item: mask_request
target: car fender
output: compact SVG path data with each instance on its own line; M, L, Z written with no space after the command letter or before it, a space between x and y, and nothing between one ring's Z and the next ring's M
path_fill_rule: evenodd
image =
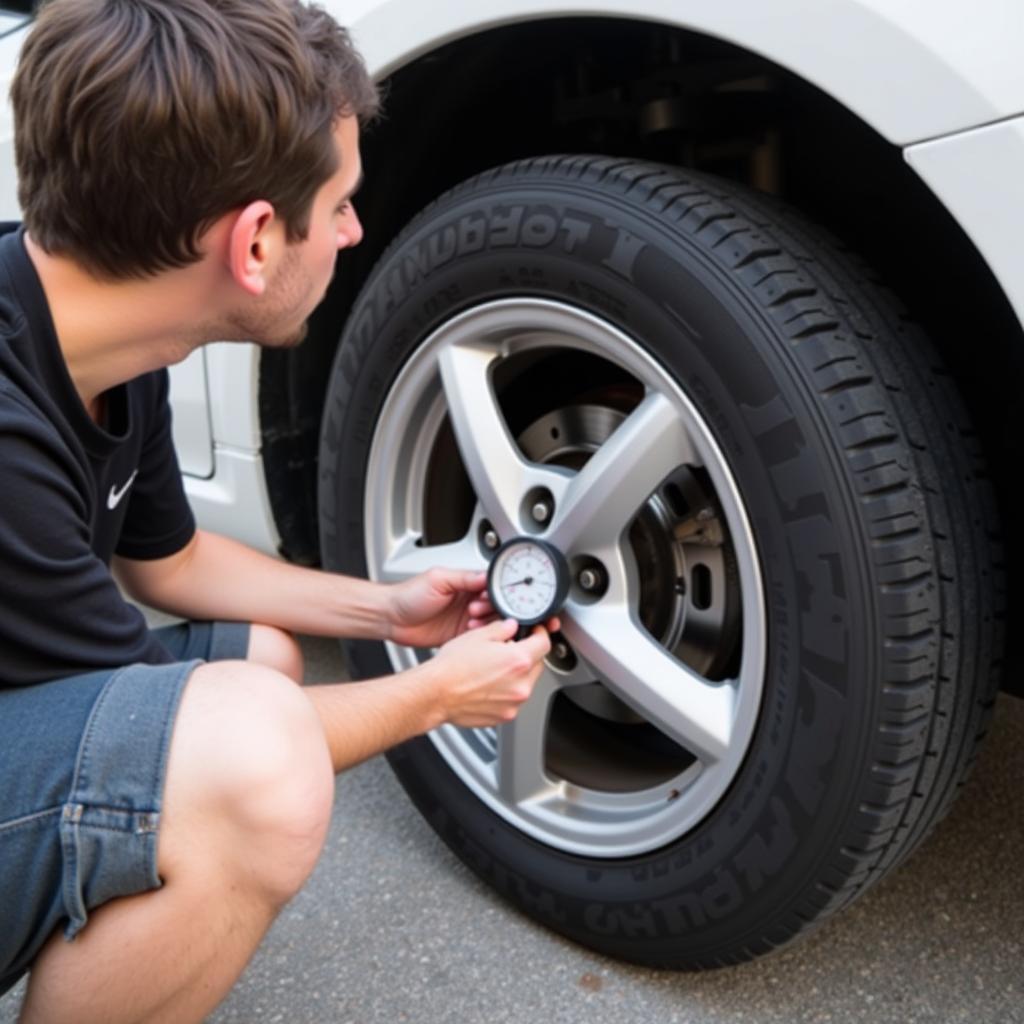
M446 43L491 28L526 21L566 17L605 17L660 22L730 42L779 64L841 102L893 144L906 145L1024 112L1024 77L1019 72L1019 57L1024 41L1024 7L1015 0L979 0L971 4L917 0L744 0L690 0L684 5L675 0L485 0L424 5L418 0L333 0L325 5L354 35L372 74L380 79Z

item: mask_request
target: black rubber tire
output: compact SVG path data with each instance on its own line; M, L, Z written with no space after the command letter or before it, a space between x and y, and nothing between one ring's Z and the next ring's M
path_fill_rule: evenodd
M423 737L392 752L392 767L432 827L475 872L535 919L598 951L644 965L695 968L735 963L781 946L854 899L915 847L947 810L973 759L994 698L1003 623L997 525L977 446L953 386L928 343L890 295L835 242L776 201L706 175L607 158L573 156L535 159L488 172L454 189L422 213L384 254L353 309L330 379L320 458L322 552L328 568L364 574L363 479L374 424L395 374L432 329L462 309L499 297L533 295L569 301L617 324L667 367L711 425L743 494L762 561L768 619L769 656L761 714L748 755L729 792L697 828L662 850L618 860L588 859L547 848L481 805ZM391 670L382 646L355 642L346 651L354 673L371 677Z

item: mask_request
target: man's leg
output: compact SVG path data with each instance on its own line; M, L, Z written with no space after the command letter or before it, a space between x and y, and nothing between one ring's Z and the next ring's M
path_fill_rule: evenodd
M22 1013L23 1023L116 1024L121 1021L184 1022L201 1020L225 997L281 907L299 890L316 862L326 834L333 797L333 775L320 723L307 697L280 673L244 662L221 662L199 666L185 688L170 747L158 851L162 889L113 901L92 912L84 930L70 944L58 933L48 942L33 969Z
M301 649L294 636L288 632L274 627L254 623L250 628L248 648L246 660L273 668L301 684L304 676L304 661Z

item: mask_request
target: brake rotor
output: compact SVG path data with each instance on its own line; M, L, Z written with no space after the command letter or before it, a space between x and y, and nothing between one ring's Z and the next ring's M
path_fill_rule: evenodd
M730 669L740 645L741 627L738 568L724 520L711 488L690 469L684 468L663 483L639 511L628 532L641 583L637 612L643 625L674 656L707 678L721 678ZM530 461L557 465L578 471L625 419L628 412L606 405L590 402L555 409L533 421L515 440ZM594 684L567 688L564 695L579 707L608 721L635 724L644 721L598 680Z

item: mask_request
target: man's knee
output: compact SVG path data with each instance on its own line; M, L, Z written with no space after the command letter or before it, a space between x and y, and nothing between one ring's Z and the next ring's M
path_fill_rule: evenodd
M335 786L330 761L319 719L303 691L279 672L246 662L219 662L202 666L194 672L183 695L170 750L159 851L160 872L166 879L204 859L207 870L219 862L233 881L276 903L284 903L299 889L314 866L326 836Z
M251 627L247 656L247 660L272 668L297 682L302 682L304 673L304 658L298 642L292 634L276 627L253 623Z

